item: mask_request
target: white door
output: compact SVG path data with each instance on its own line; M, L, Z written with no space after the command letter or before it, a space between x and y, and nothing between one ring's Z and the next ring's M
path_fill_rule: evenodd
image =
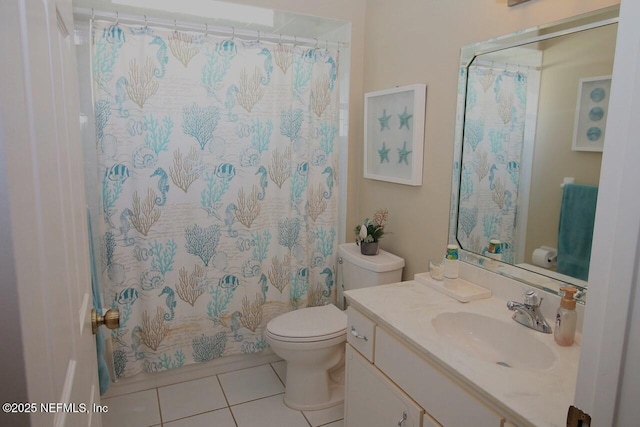
M640 202L638 195L640 148L637 129L640 112L640 34L640 3L636 0L622 0L621 5L605 139L605 153L603 157L594 230L589 279L588 300L585 312L575 403L577 407L592 415L592 426L637 426L638 390L640 390L640 370L637 363L640 350L637 338L640 327L640 306L631 304L637 301L640 290L638 270L640 263Z
M39 405L31 417L31 426L101 426L101 414L92 412L93 404L99 404L95 343L90 324L91 299L89 254L79 122L78 94L71 0L1 0L0 5L0 55L2 59L0 83L0 165L4 164L5 191L0 191L0 204L8 207L9 215L0 219L1 225L10 231L11 242L2 241L3 248L12 252L13 264L8 264L15 274L14 284L17 291L28 401ZM76 406L44 405L50 403L71 404Z

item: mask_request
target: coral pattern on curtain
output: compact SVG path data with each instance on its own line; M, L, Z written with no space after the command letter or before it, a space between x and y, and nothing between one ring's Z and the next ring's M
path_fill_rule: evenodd
M99 174L102 185L101 240L102 286L105 301L121 312L121 328L112 331L116 377L130 376L142 371L156 372L234 354L259 352L267 346L263 333L267 321L285 311L334 301L337 211L336 180L336 143L338 127L337 51L220 37L147 27L134 27L98 22L92 28L92 58Z
M503 261L514 263L515 233L517 211L516 206L519 188L521 158L523 148L527 99L527 77L525 73L494 69L481 66L472 66L468 72L468 77L461 171L457 237L463 248L479 253L487 253L490 238L502 241Z

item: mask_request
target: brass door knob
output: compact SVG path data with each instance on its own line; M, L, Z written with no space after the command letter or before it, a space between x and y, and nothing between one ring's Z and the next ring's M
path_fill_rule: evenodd
M91 313L91 317L92 331L94 335L97 333L99 326L105 325L109 329L115 329L120 326L119 311L116 309L110 309L103 315L98 314L95 308L93 308Z

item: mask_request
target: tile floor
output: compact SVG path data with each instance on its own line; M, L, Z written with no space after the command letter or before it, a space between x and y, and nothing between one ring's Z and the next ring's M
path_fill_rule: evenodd
M259 366L115 397L102 400L102 404L108 406L109 412L103 415L103 427L109 427L264 427L343 427L344 405L317 411L294 411L283 404L285 361L280 361Z

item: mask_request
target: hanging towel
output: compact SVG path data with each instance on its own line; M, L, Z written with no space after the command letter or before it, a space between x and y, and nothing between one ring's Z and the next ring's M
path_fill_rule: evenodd
M99 328L96 337L96 342L98 369L98 374L100 393L102 396L108 390L110 379L108 367L104 357L106 345L103 328ZM91 280L93 300L93 306L101 314L102 308L97 272L97 269L93 245L91 219L88 207L87 210L87 220L89 235L89 249L91 269Z
M597 187L572 184L565 184L563 193L559 223L557 268L557 272L587 281L588 277L593 231L598 189Z

